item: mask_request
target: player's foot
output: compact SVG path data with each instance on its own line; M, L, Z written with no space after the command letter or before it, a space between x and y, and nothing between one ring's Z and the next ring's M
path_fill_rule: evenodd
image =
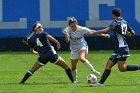
M19 82L19 84L24 84L24 82Z
M78 82L79 81L74 81L71 83L77 84Z
M22 80L18 83L23 84L26 82Z
M100 76L100 72L96 71L93 73L97 76Z
M98 83L96 84L91 84L88 86L93 87L99 87L104 86L104 84Z

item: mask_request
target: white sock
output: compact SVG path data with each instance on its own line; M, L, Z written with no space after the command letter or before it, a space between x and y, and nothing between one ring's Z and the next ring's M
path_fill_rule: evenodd
M74 81L78 80L77 79L77 70L73 70L75 71L72 71L72 73Z
M92 66L88 60L85 62L84 61L85 66L87 66L91 71L95 72L96 71L93 66Z

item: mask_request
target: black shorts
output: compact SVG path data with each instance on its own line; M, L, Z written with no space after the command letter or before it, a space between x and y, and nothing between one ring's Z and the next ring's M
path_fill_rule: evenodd
M111 56L109 59L110 60L116 64L118 61L126 61L127 57L131 56L130 55L129 48L127 47L122 47L117 50L115 50L115 51Z
M38 57L39 64L44 65L48 63L50 61L52 63L56 64L57 63L59 59L59 55L58 54L50 53L46 53L45 55Z

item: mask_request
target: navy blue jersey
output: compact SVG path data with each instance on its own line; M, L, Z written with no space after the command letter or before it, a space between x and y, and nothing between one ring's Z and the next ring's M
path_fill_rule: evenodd
M47 52L51 52L52 51L52 47L47 37L48 33L46 32L39 32L41 33L36 33L28 40L28 44L30 48L35 48L39 55L40 56L46 54Z
M111 24L108 26L114 31L115 41L115 48L125 47L129 47L128 46L126 39L127 35L127 31L131 31L132 29L128 24L128 22L124 20L124 19L120 17L121 18L116 19L118 20L113 20Z

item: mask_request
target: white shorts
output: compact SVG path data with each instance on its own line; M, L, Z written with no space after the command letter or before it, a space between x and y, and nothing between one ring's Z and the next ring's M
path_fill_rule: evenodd
M80 59L78 57L80 50L87 50L86 51L88 54L88 46L84 47L81 48L81 49L77 51L71 51L71 53L70 58L73 59Z

